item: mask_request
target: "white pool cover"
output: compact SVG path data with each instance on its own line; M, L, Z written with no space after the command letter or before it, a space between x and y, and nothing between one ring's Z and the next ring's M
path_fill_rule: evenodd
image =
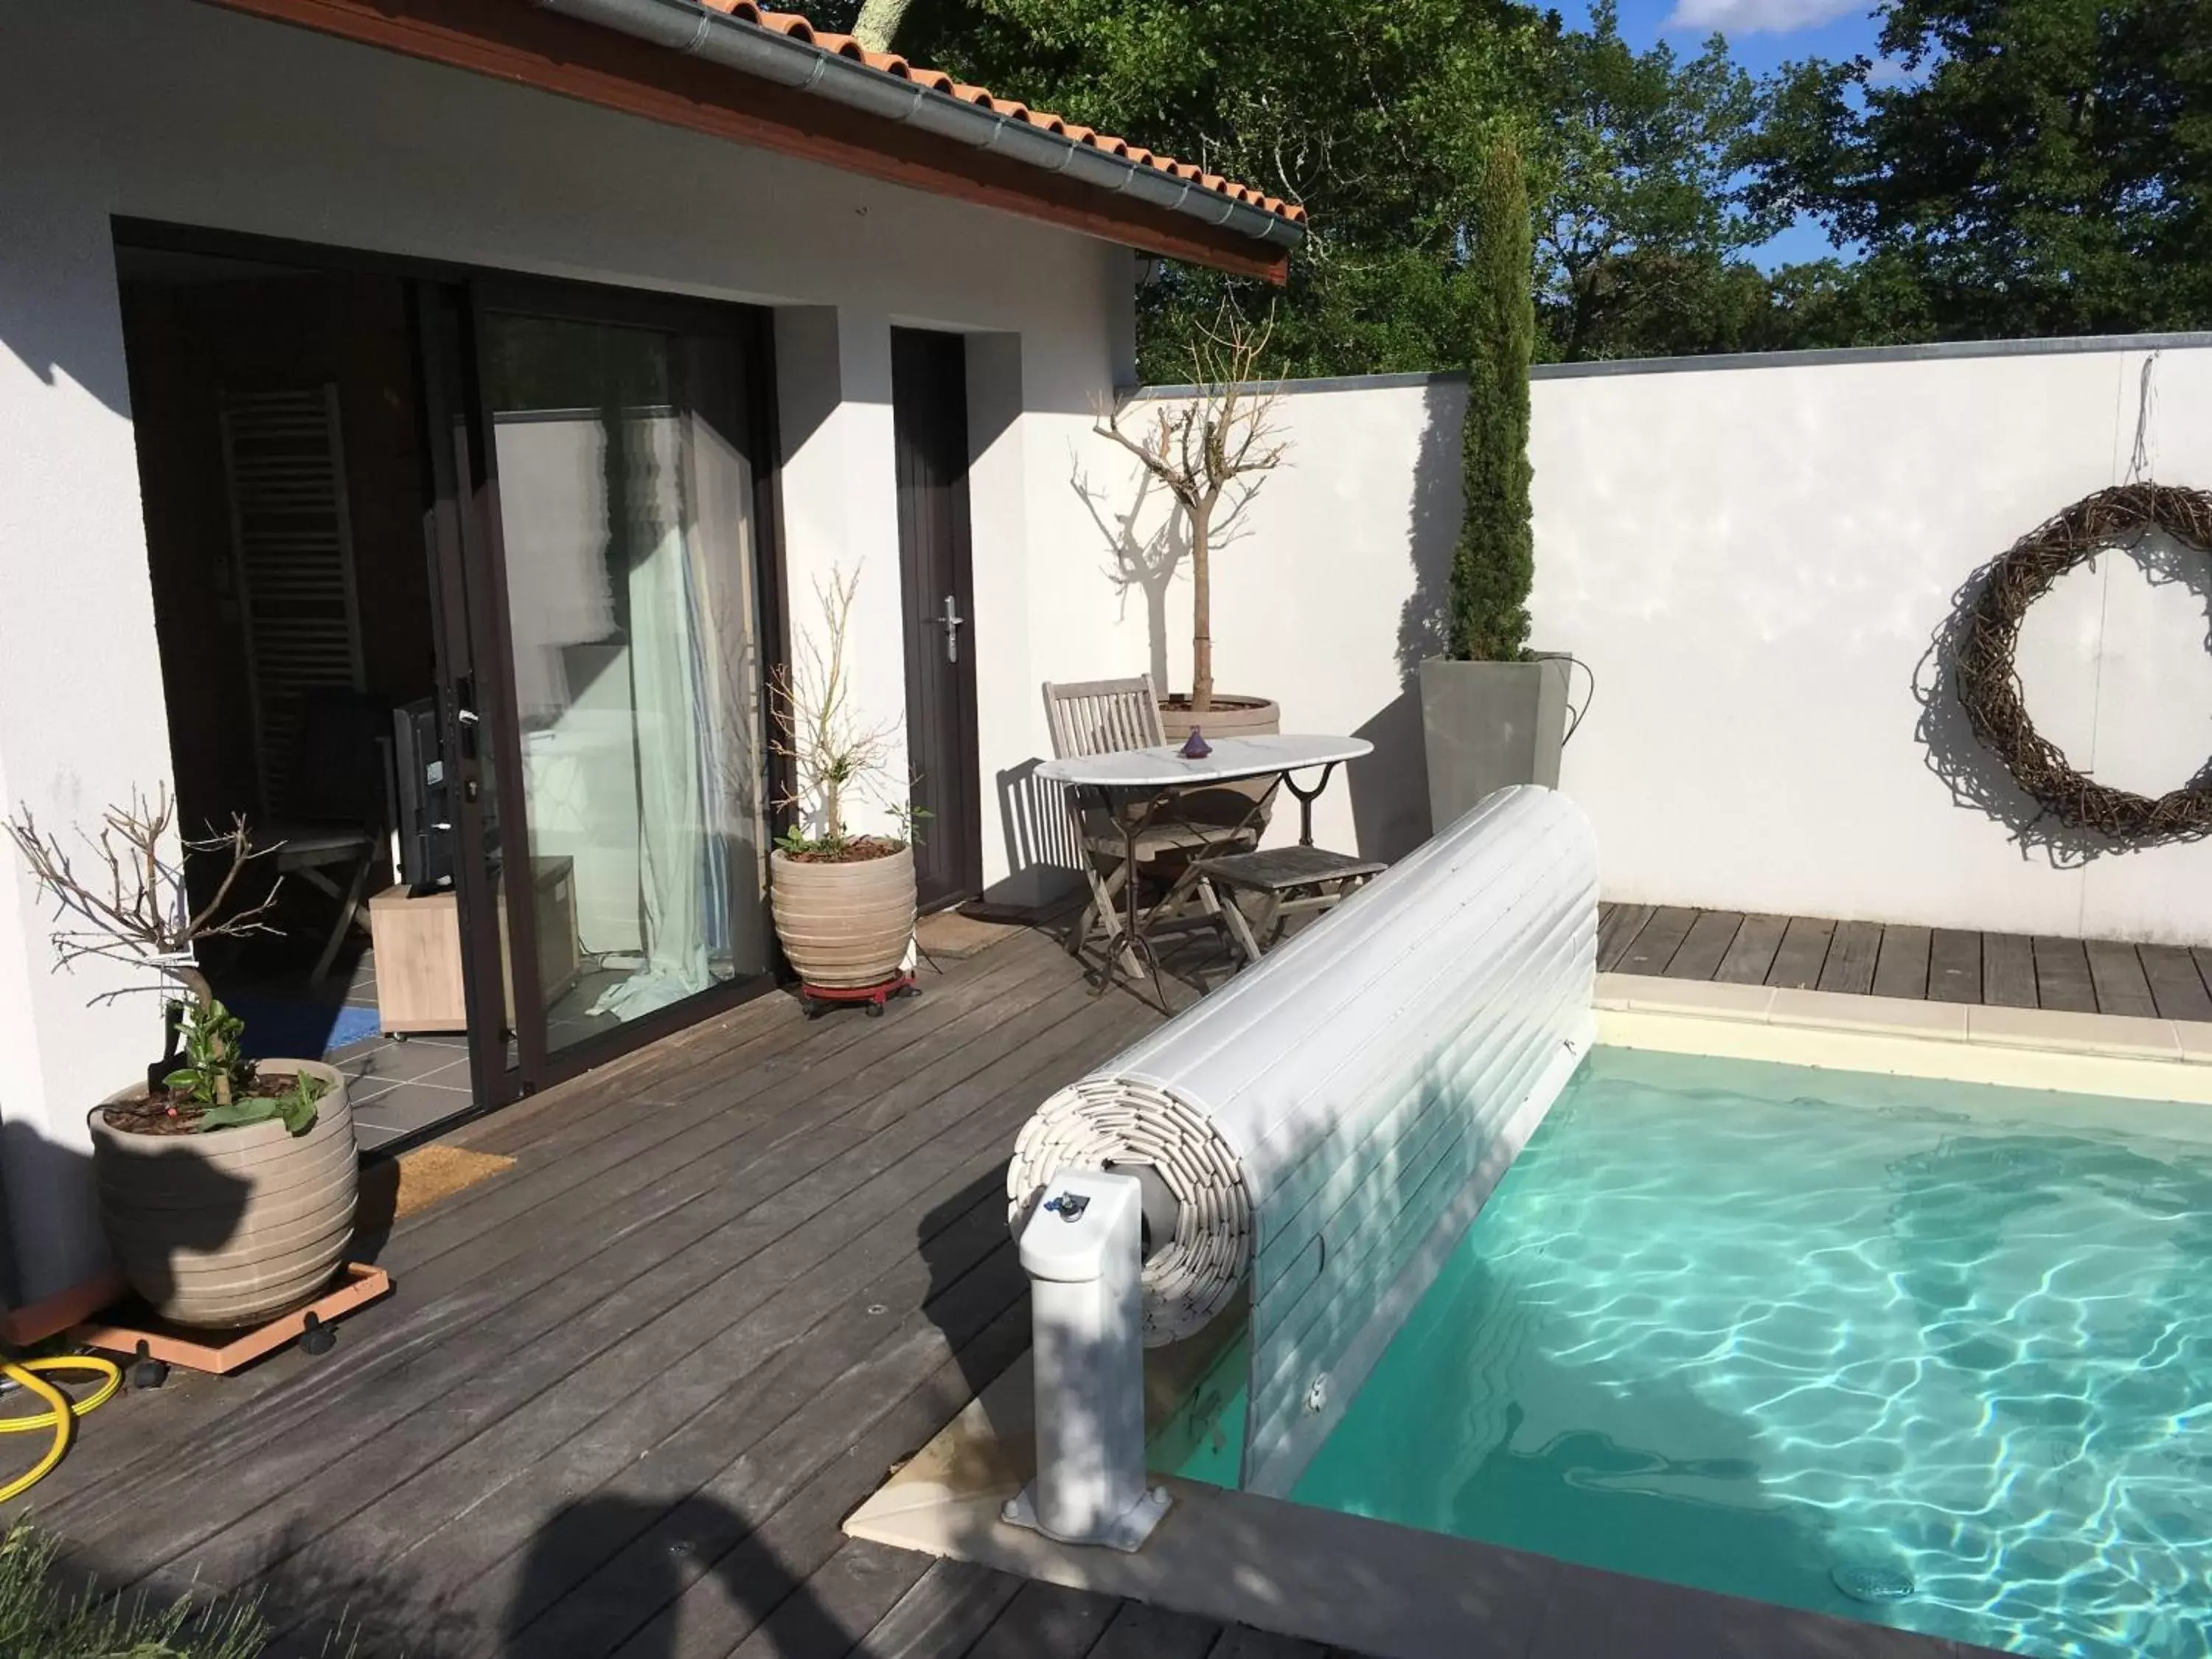
M1528 786L1495 793L1330 915L1140 1042L1046 1102L1021 1132L1009 1171L1009 1199L1017 1228L1046 1182L1060 1170L1152 1167L1181 1206L1173 1237L1145 1266L1145 1332L1152 1346L1193 1334L1231 1304L1249 1274L1252 1368L1243 1480L1246 1489L1285 1495L1553 1101L1592 1040L1596 912L1595 840L1581 812L1557 792Z

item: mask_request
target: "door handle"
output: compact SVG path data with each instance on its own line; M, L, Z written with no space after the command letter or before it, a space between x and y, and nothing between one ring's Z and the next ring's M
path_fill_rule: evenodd
M958 614L955 595L949 593L944 596L942 615L935 619L945 632L946 661L955 663L958 661L958 631L966 620Z

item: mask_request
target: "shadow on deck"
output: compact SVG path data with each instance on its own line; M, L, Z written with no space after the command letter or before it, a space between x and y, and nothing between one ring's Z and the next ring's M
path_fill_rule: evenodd
M398 1224L377 1248L396 1294L346 1324L337 1352L318 1361L292 1351L228 1381L179 1375L164 1391L122 1397L89 1421L77 1450L36 1495L72 1566L105 1591L259 1589L281 1652L318 1652L343 1623L366 1654L632 1656L1292 1654L1318 1650L843 1538L841 1519L1027 1346L1027 1297L1006 1229L1002 1168L1018 1127L1042 1098L1156 1024L1161 1016L1124 990L1097 998L1052 939L1024 933L925 980L925 996L877 1020L843 1012L808 1024L787 997L769 997L461 1132L458 1142L515 1158L514 1168Z

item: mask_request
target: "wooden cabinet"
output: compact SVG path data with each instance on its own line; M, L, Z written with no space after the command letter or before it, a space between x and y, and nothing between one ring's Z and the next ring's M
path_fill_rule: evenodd
M380 1027L386 1033L463 1031L467 1024L457 900L451 890L417 896L396 885L370 898L369 902ZM574 987L582 963L576 936L573 861L565 856L533 860L532 880L540 981L549 1004ZM509 962L506 892L500 902L500 932L503 971ZM509 1030L514 1023L511 972L502 972L507 984L505 1018Z

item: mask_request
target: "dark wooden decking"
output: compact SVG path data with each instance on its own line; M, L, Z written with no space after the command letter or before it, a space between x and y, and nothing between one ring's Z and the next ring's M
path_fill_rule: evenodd
M2212 949L2131 944L1625 904L1601 905L1599 969L1605 971L1975 1004L2212 1022Z
M398 1283L393 1297L350 1321L328 1358L288 1353L228 1382L179 1376L161 1392L122 1396L89 1419L77 1449L34 1498L74 1565L106 1590L261 1588L283 1652L316 1651L343 1611L370 1654L807 1656L1313 1659L1319 1649L844 1539L841 1519L1027 1346L1027 1297L1005 1225L1002 1165L1018 1126L1045 1094L1124 1045L1160 1017L1125 992L1094 1000L1050 939L1024 933L927 980L925 996L877 1020L843 1012L809 1026L787 998L769 999L480 1124L458 1139L518 1163L368 1243Z

